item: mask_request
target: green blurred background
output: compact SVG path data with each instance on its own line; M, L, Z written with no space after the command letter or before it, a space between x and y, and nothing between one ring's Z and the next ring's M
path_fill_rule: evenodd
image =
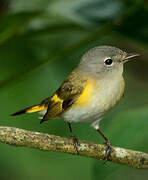
M109 113L101 123L100 126L107 137L109 137L113 145L145 152L148 152L148 52L148 1L142 0L28 0L0 0L0 104L1 110L0 125L13 126L20 128L63 136L69 137L67 124L62 120L52 120L40 125L37 114L26 115L17 117L10 117L10 114L27 106L36 104L53 93L64 79L78 63L83 53L94 46L103 45L110 45L118 47L129 52L141 53L141 56L126 64L124 73L126 81L126 90L125 95L120 104ZM76 156L62 153L48 152L44 152L36 149L8 146L10 145L0 144L0 180L15 179L24 180L28 179L37 180L42 179L63 180L74 180L79 179L92 180L103 179L107 180L118 179L125 180L134 178L136 180L140 179L144 180L148 179L148 171L144 170L139 170L109 162L103 166L103 161L89 158ZM73 130L79 139L86 140L98 143L104 143L103 139L91 128L89 124L79 124L73 124Z

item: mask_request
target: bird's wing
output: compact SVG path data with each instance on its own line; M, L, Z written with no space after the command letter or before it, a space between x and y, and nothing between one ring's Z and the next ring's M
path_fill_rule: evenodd
M86 80L75 71L76 72L72 72L55 93L53 96L45 100L47 104L48 101L48 106L47 111L42 120L41 119L41 123L44 121L51 119L56 117L67 110L67 109L71 107L71 106L78 98L82 93L85 88L86 84Z

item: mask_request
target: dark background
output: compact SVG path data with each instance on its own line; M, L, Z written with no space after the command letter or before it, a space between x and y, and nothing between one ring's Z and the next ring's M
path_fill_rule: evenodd
M141 53L141 56L136 58L125 65L124 72L126 83L126 88L125 95L120 104L109 113L100 124L100 127L108 138L109 137L113 145L145 152L148 152L148 52L148 1L144 0L45 0L0 0L0 108L0 125L11 126L46 133L69 137L67 125L63 120L52 120L40 125L37 114L25 115L17 117L11 117L10 114L27 106L36 104L53 93L64 79L78 63L83 53L94 46L103 45L110 45L118 47L129 52ZM44 152L36 149L8 146L10 145L0 144L0 180L15 179L23 180L30 179L74 180L78 179L93 180L101 179L110 180L115 179L128 180L126 179L144 180L148 179L148 171L135 169L129 167L109 162L103 166L103 161L61 153L49 152ZM98 143L104 143L103 139L91 128L89 124L79 124L73 124L73 130L79 139L86 140Z

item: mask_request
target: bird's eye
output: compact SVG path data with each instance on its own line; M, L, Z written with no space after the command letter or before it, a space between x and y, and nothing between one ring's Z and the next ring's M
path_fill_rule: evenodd
M105 60L105 64L109 66L112 65L113 61L113 60L109 58Z

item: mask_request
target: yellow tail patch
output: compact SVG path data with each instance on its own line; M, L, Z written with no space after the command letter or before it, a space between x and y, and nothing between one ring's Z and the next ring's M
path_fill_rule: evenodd
M47 106L43 104L41 105L37 105L30 107L26 108L10 115L15 116L27 113L31 113L45 110L47 109Z
M47 109L47 105L46 107L43 103L43 105L37 105L30 108L26 109L26 113L31 113L45 110Z

